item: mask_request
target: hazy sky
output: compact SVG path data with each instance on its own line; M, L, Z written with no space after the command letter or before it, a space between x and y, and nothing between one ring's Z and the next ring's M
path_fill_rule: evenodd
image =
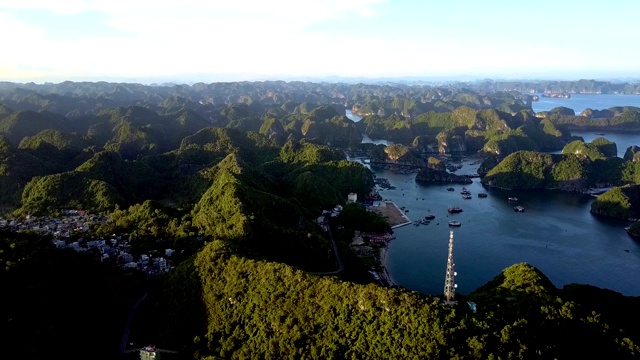
M591 1L449 0L188 0L173 1L153 0L0 0L0 27L2 50L0 57L0 80L37 82L75 80L140 81L198 81L286 79L331 76L375 78L409 76L450 77L457 76L505 78L568 78L640 77L640 20L640 2L628 0Z

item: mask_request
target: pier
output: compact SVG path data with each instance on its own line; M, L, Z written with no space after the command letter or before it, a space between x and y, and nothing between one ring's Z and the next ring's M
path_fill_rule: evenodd
M381 215L386 218L388 222L392 229L407 225L412 223L408 216L400 209L397 206L394 202L390 201L380 201L379 205L370 207L369 209Z

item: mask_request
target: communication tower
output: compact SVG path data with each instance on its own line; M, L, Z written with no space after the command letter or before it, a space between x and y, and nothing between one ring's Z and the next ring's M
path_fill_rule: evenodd
M457 288L457 284L455 284L455 277L457 274L455 271L455 264L453 258L453 231L450 231L450 236L449 240L448 253L447 267L445 280L444 291L444 295L447 302L451 301L455 296L455 289Z

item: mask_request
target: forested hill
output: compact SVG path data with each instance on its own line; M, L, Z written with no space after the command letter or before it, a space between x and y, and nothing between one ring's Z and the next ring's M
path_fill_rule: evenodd
M65 241L85 244L90 239L118 238L131 256L164 254L170 248L175 269L152 280L101 261L101 253L54 249L50 237L29 231L0 231L1 332L9 335L2 351L32 359L56 355L71 359L104 345L103 359L112 355L128 312L144 292L149 295L137 312L132 338L138 343L155 344L198 358L572 358L576 357L629 358L639 357L640 327L633 321L638 315L638 299L588 287L557 289L532 266L521 264L508 268L494 280L470 295L458 295L456 304L445 304L431 295L374 285L368 272L373 264L357 257L349 245L356 230L380 232L390 229L385 219L356 204L345 204L349 192L367 198L374 183L373 173L361 164L345 160L345 148L398 161L424 158L428 152L480 151L514 158L506 162L526 168L526 160L543 150L560 149L572 138L566 130L536 116L514 93L482 93L464 88L439 88L399 85L359 85L264 82L160 87L111 83L0 84L0 195L3 216L30 224L29 229L41 229L58 222L65 209L82 210L104 221L89 220L81 226L90 232L71 231ZM603 140L587 145L569 143L561 159L577 156L561 164L559 175L570 175L584 163L606 161L614 146ZM380 134L402 140L404 144L390 147L360 144L362 134ZM345 104L363 111L378 109L357 124L345 117ZM318 227L319 214L344 204L343 212ZM475 301L478 311L474 313L467 301ZM74 338L87 343L73 348Z
M640 183L640 163L634 160L634 148L630 146L624 159L617 157L617 145L603 137L599 137L588 143L578 140L571 142L564 147L561 154L553 154L529 151L520 151L510 154L492 167L482 179L483 184L496 187L510 189L557 189L576 192L584 192L592 188L636 185ZM615 205L627 208L626 217L622 216L617 210L609 212L600 203L596 212L600 214L626 218L635 218L634 213L629 206L621 204ZM620 196L614 196L615 199L621 199Z
M511 93L475 91L465 87L392 84L361 84L267 81L256 82L198 83L191 85L153 86L129 83L83 82L66 82L58 84L39 84L0 83L0 102L15 110L45 110L71 116L94 113L99 109L136 105L150 106L154 111L164 113L184 109L195 109L206 118L213 116L222 108L238 104L248 105L254 110L265 110L274 105L288 104L283 110L289 112L298 107L297 112L310 113L313 104L327 104L350 108L355 105L363 109L381 109L390 115L395 112L407 114L421 113L438 108L456 107L465 105L476 108L500 107L517 111L525 108L524 104Z
M38 137L27 142L31 148L45 142L52 143L55 133L39 134L46 129L74 135L78 146L95 146L118 152L126 159L167 152L175 148L184 137L208 126L224 127L263 133L273 140L284 141L289 137L342 147L352 146L360 142L363 135L390 140L414 147L416 151L454 152L481 151L504 155L517 150L559 150L569 139L569 134L548 121L537 119L519 92L495 92L475 91L465 87L389 84L383 85L286 82L273 81L159 86L132 84L97 83L25 84L1 83L0 92L0 130L15 147L26 137ZM366 117L356 124L345 117L345 108ZM62 146L59 138L51 145Z
M557 290L546 277L530 265L518 264L507 269L495 279L454 305L448 305L435 298L404 290L383 288L375 285L359 285L311 275L280 264L252 260L235 255L223 243L214 242L163 280L153 294L159 301L144 310L147 315L139 324L150 331L150 337L176 347L188 345L186 350L204 356L231 358L416 358L519 358L568 359L578 357L607 357L632 359L640 354L637 342L640 328L632 319L638 314L637 301L589 287L571 286ZM474 314L466 300L475 302L478 310ZM609 302L601 306L595 299ZM151 316L160 313L166 316Z

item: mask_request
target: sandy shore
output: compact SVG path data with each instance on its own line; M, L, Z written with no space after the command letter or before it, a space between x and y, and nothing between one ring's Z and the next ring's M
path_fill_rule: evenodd
M399 209L395 203L391 201L381 201L379 206L375 207L370 207L370 210L380 214L387 219L388 223L393 228L395 228L412 223L408 217L403 211Z

